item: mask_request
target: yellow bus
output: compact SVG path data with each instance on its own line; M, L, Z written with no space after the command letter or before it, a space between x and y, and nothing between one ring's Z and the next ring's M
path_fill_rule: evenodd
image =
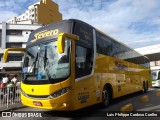
M40 28L32 32L29 37L26 48L8 48L5 52L3 58L4 62L7 62L8 51L23 51L25 52L23 65L22 69L23 73L23 79L21 83L21 100L24 105L32 107L48 109L53 110L67 110L67 111L80 109L91 105L99 103L104 106L108 106L113 99L122 96L138 91L147 92L148 88L151 87L151 76L149 64L149 59L133 50L122 43L117 41L88 24L79 20L71 19L56 22Z

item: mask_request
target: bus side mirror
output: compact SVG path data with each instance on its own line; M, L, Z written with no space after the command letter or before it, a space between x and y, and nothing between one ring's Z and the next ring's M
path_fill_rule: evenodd
M65 38L63 34L59 34L57 42L57 45L59 54L64 53L65 42Z
M20 51L25 52L27 50L24 48L10 48L6 49L3 55L3 59L4 63L6 63L8 56L8 51Z
M8 56L8 49L6 49L3 55L3 59L4 63L6 63Z
M64 53L65 43L65 38L71 38L73 40L79 40L79 36L73 34L67 33L60 33L58 36L57 45L59 54Z

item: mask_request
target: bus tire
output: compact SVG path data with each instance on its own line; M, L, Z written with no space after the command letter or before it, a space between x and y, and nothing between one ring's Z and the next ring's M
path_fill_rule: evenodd
M111 88L108 84L107 86L104 86L102 93L102 105L103 107L107 107L111 102L112 95L111 91Z
M143 82L143 88L142 93L146 93L148 90L148 82Z
M148 91L148 80L146 83L147 90L146 88L147 91L146 92Z

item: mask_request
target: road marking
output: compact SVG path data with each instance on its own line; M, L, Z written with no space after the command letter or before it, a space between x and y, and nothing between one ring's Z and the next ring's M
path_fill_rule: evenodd
M137 111L153 111L155 109L160 109L160 105L156 106L155 106L142 109L136 110Z
M146 107L154 105L152 104L148 104L144 106L146 106Z

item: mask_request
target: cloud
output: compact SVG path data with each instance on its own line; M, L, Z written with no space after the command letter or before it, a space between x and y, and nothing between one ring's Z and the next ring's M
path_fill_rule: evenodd
M38 1L39 0L1 0L0 3L0 12L8 12L12 15L14 15L10 13L15 13L16 16L22 14L26 9L27 11L28 6ZM8 15L7 14L3 14L4 18L9 18L8 17ZM0 21L2 21L1 18ZM5 19L7 20L9 19Z
M0 11L0 19L1 17L0 22L4 22L5 21L18 15L17 13L10 11Z
M118 40L123 42L127 44L132 47L141 47L145 45L155 44L160 43L160 38L158 34L160 33L160 20L159 9L160 1L158 0L105 0L99 0L98 7L93 3L98 1L96 0L91 0L87 3L83 2L70 2L74 0L67 0L62 2L62 0L56 0L60 7L60 10L63 14L63 18L66 19L73 18L82 20L92 25ZM67 9L63 9L66 5Z

